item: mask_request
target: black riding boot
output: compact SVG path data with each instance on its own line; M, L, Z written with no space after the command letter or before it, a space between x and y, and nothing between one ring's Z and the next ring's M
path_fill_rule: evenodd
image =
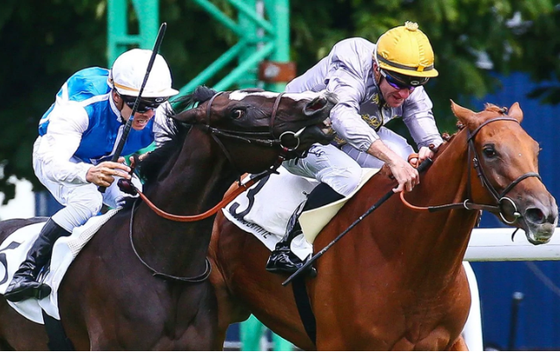
M60 236L67 236L71 234L50 219L49 219L42 229L38 238L32 246L27 255L26 259L15 273L4 295L5 299L9 301L16 302L32 298L42 299L50 294L51 289L48 285L41 283L35 281L40 271L43 267L50 259L54 243Z
M275 248L271 253L266 265L266 270L273 273L294 273L306 263L291 251L290 246L293 239L303 233L298 220L299 215L304 211L314 209L333 202L343 198L343 196L338 193L325 183L321 183L310 193L303 209L297 209L290 220L291 228L289 232L281 241L277 243ZM312 274L315 272L315 268L311 268Z
M273 273L293 273L303 266L304 262L290 250L290 245L293 239L294 238L302 233L301 227L298 220L296 222L292 229L281 241L277 243L268 260L266 266L266 270Z

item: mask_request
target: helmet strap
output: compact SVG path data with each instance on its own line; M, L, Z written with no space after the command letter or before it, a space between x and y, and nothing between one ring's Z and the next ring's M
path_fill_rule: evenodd
M122 110L124 107L125 103L123 99L120 95L120 94L116 88L112 88L111 92L111 96L115 105L116 106L118 110L122 112ZM120 105L119 105L118 101L120 101Z
M381 84L381 80L382 76L381 77L380 69L375 60L374 61L372 67L372 72L374 80L378 86Z

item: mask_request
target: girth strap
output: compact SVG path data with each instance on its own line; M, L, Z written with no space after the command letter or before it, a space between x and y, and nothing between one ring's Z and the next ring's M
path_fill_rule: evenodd
M54 351L74 351L75 349L71 341L67 336L62 325L61 321L54 318L50 316L42 309L42 314L45 328L49 340L47 344L49 350Z
M296 278L292 281L292 286L295 300L298 311L305 330L314 345L316 345L316 320L309 299L307 291L305 282L305 278L300 276Z

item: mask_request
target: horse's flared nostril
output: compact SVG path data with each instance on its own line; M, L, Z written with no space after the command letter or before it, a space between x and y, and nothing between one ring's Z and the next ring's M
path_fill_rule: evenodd
M531 208L526 210L525 216L527 220L534 224L542 224L546 222L552 215L548 217L544 214L542 210L538 208Z

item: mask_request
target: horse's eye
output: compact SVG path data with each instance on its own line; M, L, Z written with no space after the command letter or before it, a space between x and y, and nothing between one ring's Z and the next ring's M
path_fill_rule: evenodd
M233 109L231 112L231 117L234 119L240 119L244 114L246 112L242 109Z
M496 152L493 146L485 146L483 149L483 153L485 157L490 158L492 158L496 156Z

